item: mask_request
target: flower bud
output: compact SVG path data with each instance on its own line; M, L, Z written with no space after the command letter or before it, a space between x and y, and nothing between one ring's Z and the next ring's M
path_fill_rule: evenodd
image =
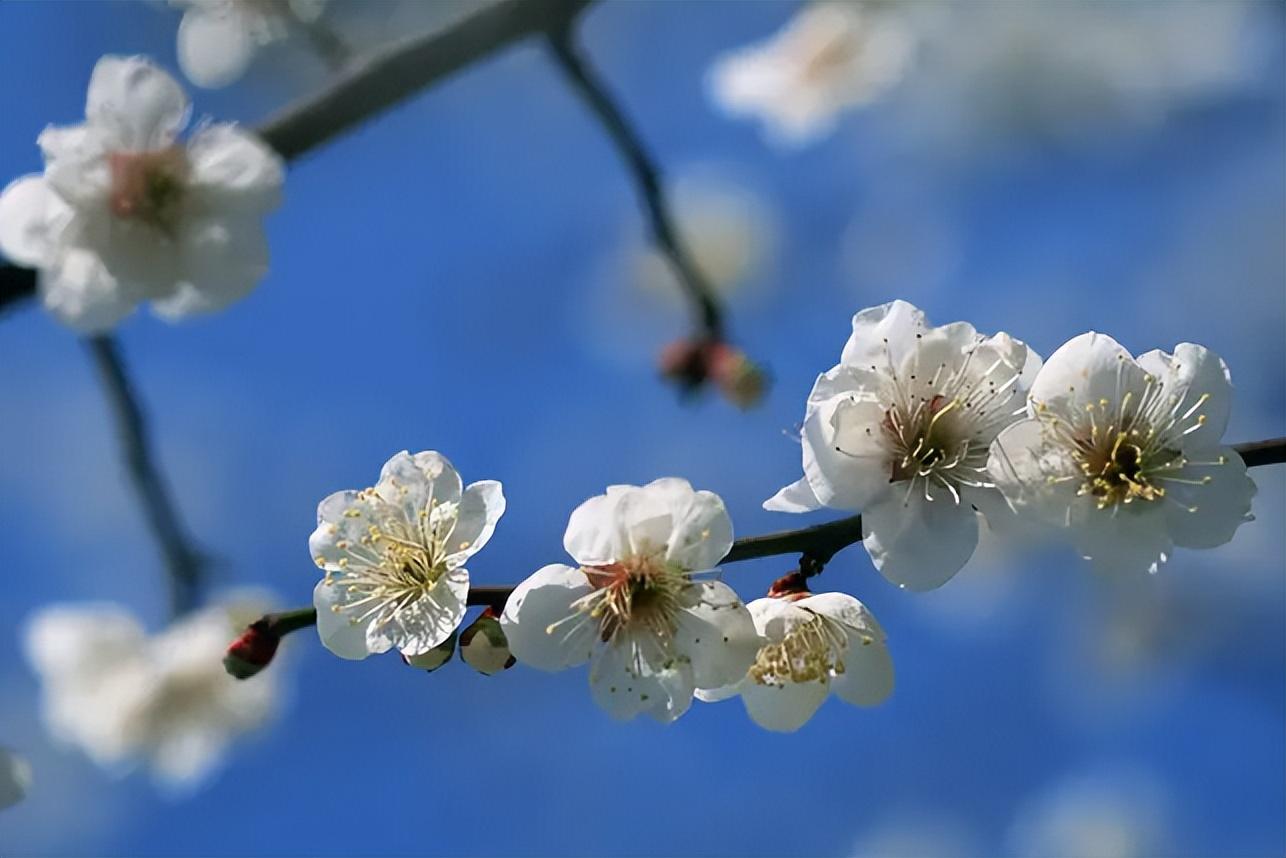
M453 631L449 637L439 645L424 653L409 657L403 654L402 659L409 666L421 669L427 672L431 672L439 668L451 659L456 647L457 633Z
M485 675L491 675L512 667L516 660L510 651L507 640L499 622L498 616L493 608L488 607L473 623L460 634L461 656L463 660L476 670Z
M770 587L767 594L768 598L775 598L796 601L811 595L807 585L807 577L801 571L795 570L775 580Z
M715 384L727 399L740 408L748 408L758 403L765 393L768 382L766 373L740 350L722 341L684 339L670 343L663 349L659 359L659 367L663 376L677 383L684 393L692 393L708 382Z
M280 642L280 635L272 629L265 620L259 620L247 627L243 633L229 645L223 661L226 671L237 679L246 679L257 674L272 662Z

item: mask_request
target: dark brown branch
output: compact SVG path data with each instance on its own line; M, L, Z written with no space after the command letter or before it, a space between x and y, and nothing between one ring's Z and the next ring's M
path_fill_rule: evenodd
M172 613L177 616L195 608L204 558L191 544L150 450L149 434L136 396L125 370L117 345L110 336L89 337L86 341L114 417L128 474L144 510L150 530L160 546L170 581Z
M11 264L2 264L0 268L0 312L12 305L17 304L35 296L37 288L37 274L35 270Z
M731 563L777 555L800 554L802 579L818 574L836 553L862 539L861 515L856 515L823 524L805 528L737 539L720 564ZM1233 446L1249 467L1286 463L1286 437L1240 444ZM514 588L510 586L487 586L470 588L467 604L471 606L490 606L500 613ZM261 622L281 617L292 617L291 624L282 634L315 624L316 616L314 609L301 609L281 614L269 614Z
M323 91L285 109L257 129L258 134L286 160L298 157L434 83L516 41L569 20L592 0L500 0L439 31L398 41L370 55L350 60L341 75Z
M723 327L722 311L712 288L683 244L671 217L666 195L658 169L646 150L637 131L633 128L575 42L571 18L547 31L548 43L559 66L574 89L604 129L629 168L645 211L655 242L667 259L692 306L703 338L714 341L722 339Z

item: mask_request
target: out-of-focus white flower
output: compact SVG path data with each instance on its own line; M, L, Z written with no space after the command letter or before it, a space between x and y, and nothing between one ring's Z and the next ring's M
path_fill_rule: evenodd
M41 681L43 714L48 728L56 739L81 748L100 766L118 768L144 760L159 780L177 785L199 782L213 769L233 739L262 725L277 707L278 687L272 671L243 681L227 675L221 661L229 639L267 608L265 600L249 596L235 598L184 617L152 637L125 608L113 604L57 605L43 609L31 619L25 631L25 654Z
M16 262L40 269L39 287L45 306L64 322L82 331L102 331L115 325L141 301L151 301L158 314L170 319L221 309L251 292L267 271L268 251L261 221L278 203L285 170L279 157L253 135L231 124L201 125L184 145L177 137L189 118L189 104L177 81L142 57L106 57L98 62L90 79L85 125L46 128L37 139L45 158L45 174L24 176L10 184L0 196L0 251Z
M444 642L459 626L465 613L470 578L464 564L487 543L506 507L500 482L480 481L463 488L459 474L445 457L432 450L413 455L404 451L388 459L374 488L333 493L318 505L318 526L309 539L309 549L317 565L327 573L314 592L320 639L334 654L347 659L361 659L396 648L408 659L423 655Z
M1173 853L1166 790L1155 778L1140 772L1125 771L1077 776L1055 784L1020 808L1008 836L1014 854L1038 856L1045 858L1145 858Z
M1010 514L987 474L988 449L999 432L1012 422L1040 365L1040 358L1024 344L1003 333L984 338L965 322L930 328L922 312L906 302L896 301L857 313L840 364L818 378L808 400L802 434L804 478L777 493L763 505L771 511L803 512L825 507L861 511L865 546L875 566L891 581L910 590L929 590L944 584L968 561L978 541L977 510L993 523Z
M832 592L797 599L772 597L755 600L747 605L762 640L756 659L740 682L720 688L697 690L696 697L709 703L739 695L752 721L771 731L794 732L807 722L831 693L856 706L873 706L888 698L893 686L893 669L882 628L861 602L847 594Z
M713 98L728 114L761 118L771 140L799 146L829 133L841 111L874 102L902 78L913 56L914 36L897 12L866 6L826 2L805 7L781 31L766 42L736 51L715 61L708 81Z
M732 547L732 525L720 497L709 491L694 491L686 480L664 477L645 486L609 486L606 494L591 498L572 512L563 544L580 568L553 563L540 569L513 590L500 620L511 650L518 660L543 670L556 671L590 661L590 687L595 701L614 717L627 720L641 713L669 723L688 710L696 687L718 687L741 680L754 658L759 640L751 616L734 591L723 582L694 580L694 574L713 569Z
M1175 546L1210 549L1228 542L1248 517L1255 488L1238 453L1220 443L1229 416L1232 390L1227 367L1218 356L1199 345L1180 343L1172 355L1156 350L1135 359L1111 337L1093 332L1078 336L1059 348L1038 374L1031 387L1028 417L1003 431L992 446L989 468L993 479L1015 510L1068 529L1080 553L1104 571L1147 569L1155 572Z
M292 25L311 23L319 18L328 0L170 0L171 5L185 9L178 31L178 59L184 73L194 84L208 89L226 86L241 77L259 49L290 35Z
M0 747L0 810L18 803L25 797L32 783L32 769L25 759L8 749Z

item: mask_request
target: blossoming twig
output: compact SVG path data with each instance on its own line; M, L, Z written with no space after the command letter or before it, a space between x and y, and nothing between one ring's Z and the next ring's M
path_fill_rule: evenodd
M795 553L801 554L800 572L804 578L819 574L827 562L842 549L862 540L861 515L857 515L805 528L737 539L722 560L721 564ZM1248 467L1286 463L1286 436L1266 440L1233 445ZM265 615L258 623L265 623L278 634L284 635L316 624L316 611L313 607ZM469 606L485 606L501 611L514 588L510 586L471 586L466 600Z
M573 19L569 17L553 24L546 31L548 43L559 65L573 87L606 131L630 170L642 200L656 243L673 268L678 280L694 308L700 330L706 340L715 341L722 339L722 312L711 286L681 242L673 223L657 167L647 153L638 135L574 43Z
M170 582L172 613L176 616L186 613L195 607L204 557L191 544L150 450L147 428L139 405L127 375L115 339L101 334L86 340L116 422L128 473L144 509L149 525L163 553Z

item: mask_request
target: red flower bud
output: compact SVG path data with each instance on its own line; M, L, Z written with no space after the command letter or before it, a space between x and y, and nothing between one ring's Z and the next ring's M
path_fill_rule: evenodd
M794 601L808 597L811 593L808 588L806 576L799 571L793 571L774 581L770 587L767 596L771 598L776 598Z
M659 359L659 367L663 376L677 383L685 393L693 392L708 382L716 385L725 397L740 408L747 408L759 403L766 390L768 381L766 373L740 350L722 341L683 339L669 344L663 349Z
M260 620L252 624L236 639L230 644L226 652L223 663L227 672L238 679L246 679L258 673L270 664L274 657L280 642L280 636L270 628L266 621Z

